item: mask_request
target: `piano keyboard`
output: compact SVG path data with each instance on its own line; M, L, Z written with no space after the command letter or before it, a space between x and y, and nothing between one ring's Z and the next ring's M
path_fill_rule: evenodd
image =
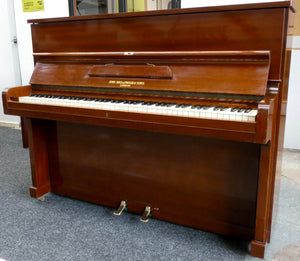
M18 102L33 104L38 104L60 106L95 109L114 111L130 112L139 113L175 116L197 118L211 119L232 121L255 122L257 110L249 109L235 108L216 106L180 104L161 102L154 102L122 100L101 98L94 98L70 96L47 95L37 94L28 96L20 97Z

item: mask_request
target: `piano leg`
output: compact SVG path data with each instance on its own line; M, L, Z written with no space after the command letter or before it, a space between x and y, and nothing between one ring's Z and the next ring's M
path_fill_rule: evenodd
M256 218L255 227L255 236L251 243L251 255L255 257L263 258L264 256L265 245L269 240L270 235L269 224L269 219L271 214L270 203L272 199L273 195L270 194L273 192L272 187L272 181L274 177L272 177L272 147L270 141L268 144L260 146L260 159L259 176L257 196Z
M265 246L266 243L257 241L256 240L252 240L251 245L251 255L255 257L262 258L264 258Z
M30 155L31 163L32 181L32 185L30 188L30 193L31 197L38 198L42 197L42 196L50 191L49 166L48 159L47 131L49 130L48 122L41 120L37 119L25 118L28 134L28 139Z
M22 140L23 144L23 148L28 148L29 144L28 146L28 134L27 127L26 125L23 117L20 117L21 124Z

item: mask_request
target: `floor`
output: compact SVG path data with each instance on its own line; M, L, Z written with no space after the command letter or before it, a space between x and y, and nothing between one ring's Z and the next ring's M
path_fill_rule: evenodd
M21 148L20 131L14 131L11 141L4 141L0 150L0 155L7 156L0 158L2 169L0 200L4 204L9 204L6 213L1 212L0 219L0 257L7 261L18 260L23 255L23 260L51 260L59 250L66 255L62 260L74 260L70 255L76 249L77 255L83 257L88 252L82 248L78 249L74 242L82 242L81 234L85 231L90 231L90 236L86 236L86 241L81 244L93 248L95 240L101 245L96 244L97 250L105 251L110 254L104 260L117 260L117 253L121 252L126 259L118 257L118 260L129 260L127 255L133 260L238 260L255 261L262 260L249 255L244 247L244 243L235 242L217 235L156 220L151 220L147 226L131 222L136 219L135 215L124 215L123 219L115 219L109 209L78 201L53 195L49 195L45 203L40 204L28 196L29 174L25 180L23 175L18 175L24 170L29 173L28 151ZM266 248L265 261L300 261L300 151L292 150L284 150L279 152L278 159L271 242ZM46 227L41 233L36 233L36 229L44 228L38 225L33 229L31 222L38 224L46 224L55 229L51 233L65 230L65 236L60 234L60 243L56 244L57 241ZM74 210L75 215L73 219L79 224L83 224L84 230L77 231L70 227L70 213ZM106 234L108 247L94 238L96 232ZM1 126L1 140L6 139L11 132ZM103 223L107 218L107 228L99 230L98 224L100 216ZM76 259L79 260L98 260L97 252L92 252L88 259ZM130 244L141 253L131 256L129 252L132 247L126 248ZM121 229L125 230L124 234L133 235L130 239L120 233ZM57 210L59 214L59 221L62 226L59 231L57 217ZM18 158L17 164L10 160L14 157ZM10 231L6 229L7 223L11 224ZM68 237L74 237L73 246ZM141 244L140 238L148 238ZM53 218L47 221L44 216L49 218L49 214ZM86 223L86 216L89 216L89 224ZM39 253L44 248L42 259ZM82 209L86 209L80 220ZM49 253L49 246L55 246ZM123 245L119 250L116 245ZM109 227L113 231L107 233ZM114 236L117 232L122 235ZM23 222L25 226L19 226Z
M276 186L274 208L273 224L271 242L267 247L265 260L272 261L277 261L282 260L287 261L300 260L300 184L300 152L296 150L285 150L279 154L276 181Z

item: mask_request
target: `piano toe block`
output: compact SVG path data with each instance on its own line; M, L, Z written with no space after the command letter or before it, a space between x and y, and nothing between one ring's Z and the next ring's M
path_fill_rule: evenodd
M265 247L266 243L254 240L252 240L251 245L251 254L252 256L260 258L264 258Z
M49 191L50 193L50 182L49 182L47 183L46 183L42 185L37 187L31 186L30 189L30 196L34 198L39 198L48 193Z

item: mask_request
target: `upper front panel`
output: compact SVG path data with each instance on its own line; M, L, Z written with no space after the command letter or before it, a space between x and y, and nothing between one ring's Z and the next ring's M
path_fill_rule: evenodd
M179 92L183 95L189 95L186 93L211 93L264 96L266 92L270 61L270 55L268 51L262 52L253 51L251 52L161 52L143 53L139 52L135 53L94 53L89 56L81 56L77 54L68 54L45 55L37 57L37 62L30 83L37 85L66 86L92 87L111 88L117 91L121 89L130 90L137 92L144 90L175 92Z
M32 24L33 50L35 54L44 53L69 52L135 52L142 51L146 52L153 51L217 51L270 50L272 58L269 79L280 79L280 66L284 44L285 8L268 8L263 9L206 12L192 13L173 13L166 15L124 16L101 19L64 21Z

